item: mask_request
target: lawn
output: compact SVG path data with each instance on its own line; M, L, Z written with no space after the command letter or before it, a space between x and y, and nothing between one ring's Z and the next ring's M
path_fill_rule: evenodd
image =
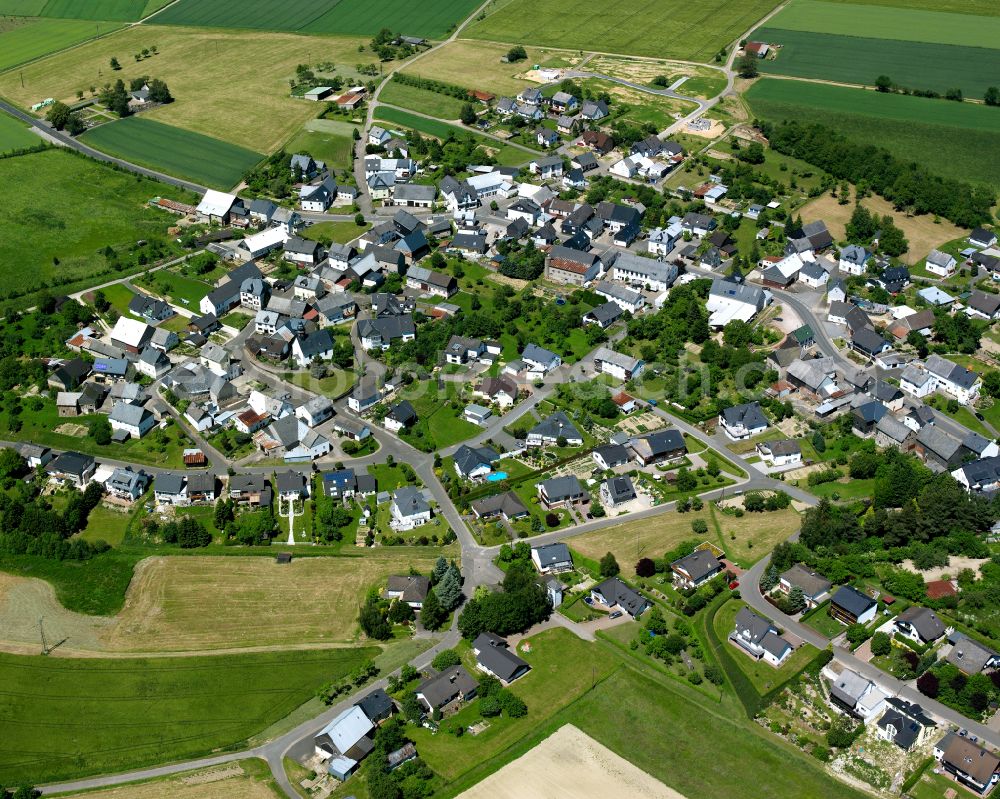
M459 137L464 136L473 138L480 146L488 150L497 160L499 165L510 166L524 164L533 157L531 153L501 143L497 141L473 134L464 128L444 122L423 118L398 109L383 107L379 107L374 115L379 120L406 127L443 140L451 136Z
M287 153L307 153L316 159L324 161L331 170L349 170L352 162L351 156L354 143L351 134L343 135L327 131L303 129L284 147ZM317 122L323 120L313 120Z
M390 81L378 96L380 102L404 107L446 120L455 120L459 119L463 101L451 96L401 83L397 81ZM462 76L458 75L455 80L463 80Z
M779 511L746 513L740 518L724 514L713 508L712 512L717 525L721 529L722 545L728 556L744 567L748 567L769 553L775 546L798 530L801 524L799 513L790 507Z
M364 0L296 0L290 4L277 5L270 0L215 0L211 4L199 0L180 0L157 17L157 24L287 31L320 34L339 34L371 36L384 27L410 35L441 39L478 6L477 0L439 0L418 6L403 0L383 0L374 14L371 5Z
M468 735L461 737L439 733L435 735L422 728L410 731L422 759L437 773L449 780L454 780L489 758L496 756L521 739L536 732L540 724L584 694L597 682L608 676L617 665L615 658L603 648L583 641L565 629L553 629L531 637L531 652L518 652L531 666L531 671L511 685L511 690L525 701L529 715L521 719L497 718L491 719L489 728L477 736ZM445 724L463 723L467 725L479 720L478 703L474 702L449 719Z
M263 760L251 758L221 767L213 767L143 782L137 782L80 793L62 795L63 799L163 799L168 796L172 799L204 799L207 783L211 784L211 796L215 799L278 799L285 796L274 783L270 769ZM286 765L291 762L300 769L299 765L293 761L286 761ZM306 776L313 777L310 771Z
M119 315L133 316L127 307L135 295L135 293L121 283L116 283L107 286L100 290L104 295L106 300L110 303L113 310L117 311ZM83 297L88 303L93 304L93 297L96 292L87 292Z
M1000 16L1000 7L992 0L830 0L830 2L839 2L851 4L884 6L911 9L917 8L955 13L982 15Z
M857 142L884 147L900 159L919 162L942 176L1000 187L1000 162L981 159L980 153L1000 149L1000 114L992 114L993 109L980 105L952 102L795 81L766 79L754 84L745 96L755 117L776 121L791 119L824 125Z
M760 72L829 80L873 86L878 76L885 75L910 88L933 90L943 94L950 88L961 88L966 97L981 98L987 87L992 85L999 53L994 49L891 39L873 38L796 30L785 30L769 27L754 33L762 41L782 45L776 60L765 59L760 62ZM959 15L972 20L977 18Z
M197 313L200 302L213 287L203 281L188 277L166 269L163 269L153 273L149 273L134 281L136 285L142 286L165 298L170 302L190 309Z
M0 295L18 295L35 290L45 284L53 287L93 278L113 271L99 251L109 245L117 250L141 238L161 240L176 217L146 205L149 198L163 194L185 201L192 199L186 192L170 189L158 183L114 170L95 161L57 150L53 150L0 160L0 224L7 233L0 242L0 262L4 288Z
M87 527L80 533L78 537L92 542L102 540L113 546L120 546L132 516L132 510L109 507L103 504L99 504L89 514Z
M43 143L42 139L31 132L25 124L4 113L0 113L0 154L7 153L14 150L37 146Z
M165 468L179 468L183 466L182 449L193 445L176 423L163 430L155 429L141 439L130 439L126 442L100 446L86 432L88 424L96 418L107 418L99 414L66 418L59 417L53 400L47 400L40 411L31 411L26 406L19 418L23 424L20 430L8 434L15 439L44 445L60 450L74 450L100 458L112 458Z
M874 489L874 479L852 479L848 477L845 482L835 481L809 486L805 480L800 481L800 487L809 492L819 497L826 497L834 499L833 494L837 495L836 499L846 501L864 498L872 496Z
M716 613L714 619L714 628L720 642L726 647L731 659L748 678L759 693L764 695L800 672L813 658L817 653L816 648L808 644L804 644L794 651L780 668L775 668L762 660L755 661L734 645L728 643L728 637L734 628L735 618L741 608L746 607L745 603L737 601L728 601Z
M304 229L302 236L307 239L318 241L327 246L334 242L345 244L352 241L360 236L372 226L367 222L360 226L353 221L329 221L327 222L319 222Z
M463 37L584 50L708 62L714 54L750 29L777 4L771 0L749 0L740 3L712 0L693 5L679 0L664 0L652 6L644 0L623 0L616 5L613 24L607 18L607 5L599 0L509 0L490 7L485 19L473 23L463 31Z
M74 102L80 89L88 96L90 86L100 87L115 75L129 84L130 79L148 74L166 81L176 102L142 113L144 117L227 141L255 152L270 153L283 145L322 109L316 104L290 98L288 82L298 64L322 58L341 64L375 61L374 56L358 54L359 39L347 38L304 39L296 34L141 25L129 28L24 67L16 73L0 75L0 95L24 108L47 97ZM135 64L133 54L156 45L157 55ZM111 57L117 57L123 68L114 74L108 66ZM57 25L87 25L93 32L93 23L51 22ZM246 69L232 69L236 63L254 65ZM225 90L220 89L220 74L225 76ZM307 48L311 42L318 46L311 51ZM197 3L208 8L215 4ZM279 13L288 13L283 5Z
M794 0L768 22L768 28L804 31L821 31L833 35L856 36L860 31L873 38L956 45L966 47L997 48L1000 44L1000 18L910 8L905 10L871 4L859 5L819 0ZM762 35L760 41L771 41Z
M6 27L0 21L0 70L5 70L65 49L96 36L109 33L122 26L118 23L47 19L28 20ZM31 102L37 102L46 98L42 95Z
M314 695L320 685L346 674L377 651L371 648L174 659L70 659L0 655L0 673L5 690L5 727L16 734L4 736L0 749L0 779L7 783L36 783L128 769L192 757L237 743L286 715Z
M422 485L418 477L415 482L406 479L400 464L379 463L366 466L367 473L376 479L378 491L392 491L404 485Z
M169 174L199 182L218 189L228 189L240 182L243 175L263 159L263 155L227 142L185 129L168 125L143 117L131 117L96 127L84 135L83 140L92 147L119 157Z
M313 392L330 397L338 397L342 395L353 385L354 377L352 372L327 365L327 376L317 380L307 371L291 373L289 382ZM290 373L285 373L284 378L288 379Z
M832 639L844 632L845 626L832 617L829 613L829 605L825 605L817 610L813 615L803 621L803 623L825 636Z

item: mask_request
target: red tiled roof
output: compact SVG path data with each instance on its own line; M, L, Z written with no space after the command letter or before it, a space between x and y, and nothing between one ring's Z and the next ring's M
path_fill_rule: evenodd
M926 583L926 593L929 599L939 599L948 596L954 596L958 593L954 583L950 580L938 580Z

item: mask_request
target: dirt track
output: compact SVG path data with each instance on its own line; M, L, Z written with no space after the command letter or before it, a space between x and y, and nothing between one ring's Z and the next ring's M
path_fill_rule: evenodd
M527 753L460 795L459 799L603 799L610 796L626 799L684 799L683 795L666 786L584 733L573 725L565 725Z

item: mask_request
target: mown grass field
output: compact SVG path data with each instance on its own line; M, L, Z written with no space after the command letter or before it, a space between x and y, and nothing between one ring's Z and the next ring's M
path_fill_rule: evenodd
M296 65L310 60L308 44L313 41L296 34L198 29L144 24L132 27L31 64L14 72L0 75L0 95L24 108L47 96L73 103L81 89L87 97L91 86L100 87L114 76L128 82L136 76L153 75L166 81L176 102L144 113L143 117L191 130L259 152L273 152L298 132L306 121L320 112L317 104L290 98L288 80L294 77ZM340 64L375 61L370 53L358 54L359 39L328 37L312 53L312 59L324 58ZM132 54L155 45L159 54L135 64ZM117 57L123 66L119 73L109 71L110 57ZM0 43L0 68L7 50ZM233 64L253 64L252 68L234 69ZM46 21L58 25L77 25L85 23Z
M1000 18L995 16L979 17L972 15L908 8L850 4L823 0L795 0L768 21L768 28L805 31L821 31L832 35L855 36L862 34L868 37L955 45L969 47L997 48L1000 43Z
M104 638L109 650L137 652L202 651L221 648L347 642L355 641L357 610L369 588L384 581L391 574L409 574L410 566L427 575L441 551L437 548L388 548L358 557L297 558L290 566L278 566L272 557L155 557L140 563L126 597L125 606ZM456 552L444 550L450 558Z
M312 697L319 686L346 673L378 652L374 649L351 649L169 659L69 659L0 655L0 682L4 687L4 735L0 744L0 780L7 784L36 783L128 769L195 756L243 740L281 718Z
M122 26L118 23L110 22L95 22L76 20L30 19L8 27L0 27L0 70L5 70L59 51L102 34L107 34ZM31 101L33 103L45 99L48 95L41 94Z
M640 0L623 0L615 5L612 18L608 16L608 5L600 0L498 0L495 6L490 7L484 20L473 22L463 32L463 37L604 52L701 61L708 61L722 48L744 33L778 4L772 0L748 0L738 3L716 0L693 4L677 0L666 0L653 4Z
M721 704L657 674L623 662L605 679L599 678L571 704L538 723L531 701L526 698L533 727L521 740L489 760L485 759L449 785L443 795L451 798L524 753L564 724L573 724L644 771L689 798L739 796L751 799L860 799L861 794L826 773L820 763L768 733L754 722L746 719L728 694ZM460 739L438 735L465 744L479 739L466 736ZM598 649L586 656L585 668L603 645L597 644ZM760 780L748 779L748 774L768 775ZM683 731L677 735L663 735L664 730ZM519 680L511 688L521 695ZM533 640L541 641L547 633Z
M25 124L4 113L0 113L0 154L9 152L13 150L36 146L44 142L41 138L33 134Z
M321 130L303 129L290 140L285 146L286 153L308 153L317 159L324 161L329 168L345 170L349 170L351 166L351 154L354 144L352 136ZM321 122L326 120L315 120L315 122Z
M132 783L85 792L63 795L62 799L204 799L209 791L212 799L277 799L285 794L277 789L269 769L264 761L252 758L234 763L143 782Z
M199 0L181 0L157 17L158 24L289 31L317 34L372 35L384 27L409 35L443 39L448 31L472 12L478 5L477 0L435 0L429 3L416 4L402 0L383 0L375 6L365 0L296 0L278 5L270 0L214 0L210 4Z
M769 27L754 33L760 40L783 45L776 60L762 60L759 65L761 72L873 86L880 75L887 75L902 85L916 89L929 89L943 94L950 88L960 88L966 97L981 98L986 89L996 82L1000 51L988 48L836 35L826 33L776 29Z
M261 154L199 133L165 124L143 117L132 117L99 126L84 134L83 140L92 147L127 160L179 177L186 178L217 189L228 189L237 184L245 173L265 157Z
M982 158L982 153L997 151L1000 146L1000 114L985 106L879 93L850 88L784 80L764 79L754 84L745 96L755 117L774 121L791 120L822 124L847 136L855 141L883 147L901 159L919 162L940 175L1000 188L1000 160Z
M40 288L55 276L81 279L107 268L105 257L98 252L108 244L116 248L133 244L137 239L162 237L175 217L147 206L148 199L162 194L184 200L191 199L183 192L171 192L161 184L113 170L97 162L55 150L0 160L0 225L6 233L0 240L0 297L12 291L28 291Z
M581 59L578 54L526 46L527 60L515 63L502 63L500 59L510 49L510 45L459 39L435 50L400 70L406 73L503 95L514 95L526 84L521 76L535 64L545 64L554 58L576 64Z
M495 157L500 165L514 166L526 163L534 156L530 153L485 137L479 136L457 126L421 117L395 108L379 107L375 114L376 119L396 125L400 125L443 140L452 135L459 137L472 137Z
M412 109L441 119L452 120L459 119L463 101L451 96L404 84L397 81L390 81L379 95L380 102Z

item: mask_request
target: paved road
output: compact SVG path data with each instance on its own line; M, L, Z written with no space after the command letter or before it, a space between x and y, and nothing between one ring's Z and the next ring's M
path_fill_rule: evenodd
M935 716L947 722L966 729L990 744L1000 747L1000 733L965 717L956 711L920 693L911 684L902 682L876 667L858 658L849 650L839 646L832 646L836 660L870 680L875 681L889 690L909 701L918 703ZM811 628L782 613L762 596L759 587L759 582L769 562L769 558L763 558L742 576L740 589L742 598L751 608L775 621L778 626L820 649L830 647L830 640Z
M54 140L61 145L75 150L96 160L114 165L124 170L202 195L207 191L207 187L134 164L123 159L108 155L88 146L80 140L54 129L46 122L24 112L7 102L0 100L0 109L26 123L50 140Z

